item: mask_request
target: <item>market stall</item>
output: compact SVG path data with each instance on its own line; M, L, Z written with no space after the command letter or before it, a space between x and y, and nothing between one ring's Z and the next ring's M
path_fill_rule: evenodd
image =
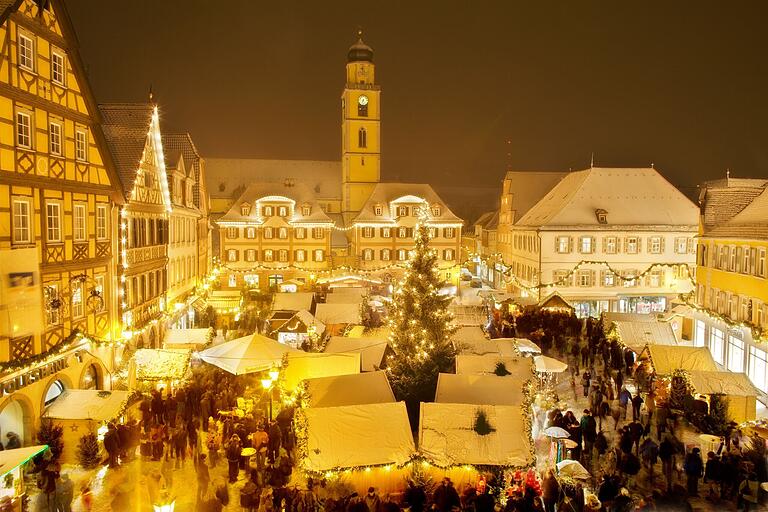
M118 422L128 414L128 403L130 392L124 391L79 390L73 389L64 391L45 411L43 418L50 419L63 426L63 437L64 447L61 458L61 463L77 463L77 448L81 437L86 434L97 434L104 431L108 422L114 421Z
M173 390L178 384L186 378L189 367L191 352L187 349L138 349L134 354L129 364L128 377L128 389L137 389L141 391L163 388L169 391Z
M387 355L391 350L386 340L374 338L356 338L337 336L332 336L325 346L324 352L329 353L359 353L361 358L361 371L366 372L370 372L378 370L384 367Z
M405 404L401 402L390 402L332 407L309 407L297 411L297 440L299 464L304 471L321 475L328 479L331 484L342 483L363 495L371 485L381 494L402 489L404 480L410 473L408 469L403 467L416 453Z
M213 341L214 336L214 332L213 328L197 328L193 329L170 329L165 332L164 348L169 349L182 349L199 350Z
M396 402L384 370L373 372L309 379L305 380L305 400L309 407L329 407Z
M361 320L360 304L334 303L324 303L316 305L315 317L326 325L328 333L332 335L339 335L349 325L355 325L360 324Z
M704 347L647 345L642 351L637 360L641 363L647 361L652 367L654 372L659 376L666 375L671 375L675 370L682 369L689 371L718 371L719 369L708 348Z
M284 369L284 385L287 390L294 390L303 380L308 379L344 375L359 374L361 365L361 355L357 353L336 353L338 354L301 352L289 355L287 368Z
M696 394L711 395L717 394L727 396L729 418L739 424L756 419L757 390L747 375L743 373L736 373L728 371L690 371L687 376Z
M316 341L322 337L326 329L325 324L317 319L307 310L300 310L281 325L274 330L273 335L277 333L277 340L281 343L295 348L299 348L305 343Z
M667 322L649 321L639 321L617 320L611 323L607 333L608 339L615 339L637 354L641 353L647 345L677 346L678 342L671 325Z
M525 392L534 375L528 374L529 379L524 381L520 379L509 376L440 373L438 377L435 402L446 403L486 405L521 406L531 399Z
M487 374L506 375L520 379L522 383L534 375L533 359L519 356L515 357L503 356L495 354L480 355L466 354L461 354L456 357L456 374Z
M24 498L26 494L24 475L24 466L35 457L49 449L48 445L36 445L20 448L0 451L0 481L3 483L0 486L0 509L8 505L10 511L19 512L26 509L23 505Z

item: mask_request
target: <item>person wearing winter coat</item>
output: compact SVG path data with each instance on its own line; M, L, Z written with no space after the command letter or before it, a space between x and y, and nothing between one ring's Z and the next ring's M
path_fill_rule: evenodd
M623 415L622 419L626 421L627 415L627 406L631 403L632 399L632 394L624 386L619 393L619 402L623 410Z
M633 398L632 396L631 402L633 410L633 421L639 420L640 416L640 409L644 401L638 392Z
M555 512L555 506L559 499L560 495L560 485L556 478L552 469L549 469L542 480L542 499L544 503L545 512Z
M592 451L597 434L597 425L595 420L588 409L585 409L582 417L580 423L584 447L583 455L587 461L591 461Z
M668 434L662 441L659 446L659 457L662 461L664 474L667 481L667 491L671 493L672 492L673 478L673 472L675 464L676 445L672 440Z
M239 438L237 435L233 435L228 444L226 450L226 455L228 463L228 478L230 483L233 483L237 481L239 470L239 463L241 458L242 446Z
M699 448L694 448L686 457L684 463L684 470L687 477L687 488L689 496L698 496L698 481L704 474L703 462L701 457Z
M421 485L416 485L413 480L408 480L408 488L406 489L404 498L409 507L412 512L423 512L426 501L426 495L424 489Z
M648 468L649 480L652 488L654 485L654 467L658 460L658 455L659 449L657 444L649 437L644 440L644 441L640 447L640 453L643 463Z
M709 496L716 498L720 496L716 486L722 480L722 464L720 460L714 452L710 451L707 455L707 459L705 467L704 477L703 482L709 484Z
M375 487L369 487L366 495L364 498L364 502L367 506L368 512L381 512L381 500L379 496L375 491Z
M433 493L433 502L436 508L437 512L451 512L452 508L460 506L460 498L450 479L446 477Z

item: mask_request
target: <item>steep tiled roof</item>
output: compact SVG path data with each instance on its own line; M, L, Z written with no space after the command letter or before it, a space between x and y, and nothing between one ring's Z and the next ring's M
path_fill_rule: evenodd
M559 182L564 177L569 174L565 172L530 171L507 171L503 181L508 184L508 189L511 196L511 208L514 214L511 219L512 224L521 218Z
M246 186L254 182L262 182L282 183L286 181L303 184L313 191L315 196L320 199L341 199L341 183L342 169L340 161L284 160L258 159L206 158L206 181L210 196L216 198L230 198L233 192L242 186Z
M261 213L252 208L248 216L242 215L240 206L245 202L253 207L258 200L270 196L283 196L295 201L294 216L289 220L293 223L328 223L332 221L328 215L322 210L315 196L309 188L302 184L284 183L254 183L248 186L227 212L217 221L222 222L259 222ZM310 205L310 213L306 216L302 215L302 207L306 204Z
M720 225L716 226L706 234L712 236L719 236L734 237L752 239L768 239L768 187L765 187L761 194L756 197L745 207L728 221Z
M492 211L486 212L480 216L473 226L480 226L484 230L492 230L498 227L499 214L499 210Z
M740 212L756 198L765 189L768 179L756 179L730 178L703 183L700 199L705 234L710 229L726 222Z
M163 147L166 154L166 163L169 159L168 156L170 151L179 152L183 155L185 164L188 172L193 171L193 175L195 182L193 189L193 196L195 205L201 207L200 203L201 171L201 157L196 147L193 142L189 133L180 133L176 134L162 134Z
M430 222L441 223L459 223L463 221L453 213L429 184L398 183L378 183L360 212L355 218L354 222L393 222L397 220L392 215L389 206L391 202L405 196L413 196L425 200L431 206L436 204L440 206L440 215L431 217ZM377 204L384 206L382 215L376 215L374 208Z
M599 225L595 211L601 209L607 211L608 225L642 226L673 225L694 226L698 224L698 208L657 171L651 168L591 168L586 170L569 173L515 224L522 226L568 226Z
M126 196L131 193L146 143L151 122L154 107L150 104L100 104L99 108L103 121L102 128Z
M5 21L11 13L18 9L23 0L0 0L0 23L4 23Z

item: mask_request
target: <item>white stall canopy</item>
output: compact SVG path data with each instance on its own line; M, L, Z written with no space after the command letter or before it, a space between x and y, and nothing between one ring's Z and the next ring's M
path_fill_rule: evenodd
M505 405L518 406L523 404L525 399L524 392L524 381L510 376L504 377L493 375L454 374L440 373L438 379L435 402L446 403L485 405ZM529 372L529 378L534 378Z
M93 420L99 422L115 419L119 414L129 397L129 391L110 391L67 389L44 411L43 417L52 419L65 420Z
M388 345L385 340L373 338L355 338L336 336L332 336L326 345L325 350L326 353L359 353L361 357L361 371L369 372L381 369L383 364L386 351Z
M378 403L387 403L396 401L384 371L373 372L308 379L306 381L308 399L310 407L332 407Z

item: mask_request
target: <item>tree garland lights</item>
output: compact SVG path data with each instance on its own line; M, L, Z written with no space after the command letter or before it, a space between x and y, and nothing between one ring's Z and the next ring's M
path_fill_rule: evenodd
M77 329L71 332L69 336L56 345L45 351L25 358L4 362L0 362L0 372L4 373L9 372L13 372L48 363L59 358L63 354L70 350L89 343L93 343L99 346L111 345L114 342L101 340L93 337L87 336Z

